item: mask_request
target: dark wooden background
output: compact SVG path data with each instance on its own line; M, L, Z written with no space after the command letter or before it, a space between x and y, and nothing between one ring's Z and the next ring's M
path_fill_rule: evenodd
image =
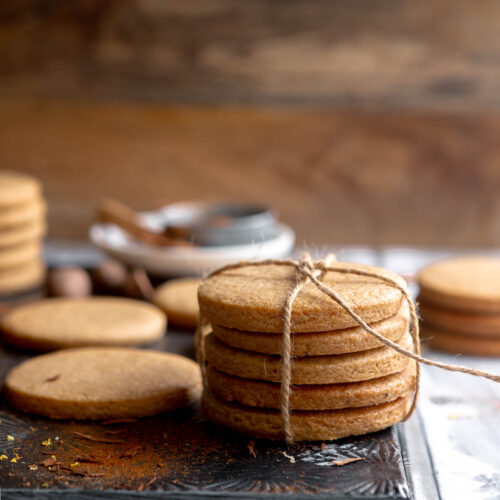
M297 231L299 241L344 244L399 244L453 246L499 246L500 242L500 4L497 0L440 0L417 2L402 0L188 0L5 0L0 3L0 167L24 170L43 178L50 204L51 236L84 238L96 203L104 195L113 195L141 209L184 199L250 199L272 204Z

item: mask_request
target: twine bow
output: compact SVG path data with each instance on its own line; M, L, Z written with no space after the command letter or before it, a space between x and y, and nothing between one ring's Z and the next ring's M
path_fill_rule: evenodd
M335 265L335 257L330 254L324 260L314 261L309 254L305 254L297 261L290 259L283 260L243 261L220 268L208 275L206 279L230 270L246 267L251 267L271 265L295 267L296 275L296 284L288 293L285 299L283 307L283 327L281 351L282 369L282 377L280 390L281 396L281 403L280 407L282 430L287 443L292 445L294 438L291 423L290 400L292 389L292 365L293 361L291 332L293 303L300 291L307 283L311 282L322 292L342 307L356 322L362 329L377 339L383 344L406 357L417 361L416 368L416 387L412 404L404 420L408 419L414 412L419 394L420 374L420 363L451 371L464 373L488 379L500 383L500 376L488 372L457 365L452 365L427 359L420 355L420 331L416 306L407 289L395 280L372 271L366 271L351 267L341 267ZM402 294L409 307L411 322L411 334L415 352L410 351L380 334L368 324L350 307L334 289L327 286L321 281L327 272L332 272L362 276L378 279L382 282L399 290ZM204 384L206 379L205 352L205 336L209 323L200 313L200 320L196 335L197 354Z

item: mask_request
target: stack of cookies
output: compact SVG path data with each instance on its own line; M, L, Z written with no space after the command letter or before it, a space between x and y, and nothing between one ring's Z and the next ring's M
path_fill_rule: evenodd
M27 175L6 171L0 171L0 295L6 295L30 289L41 285L44 279L45 269L42 260L42 241L46 228L45 218L46 206L41 194L41 185L36 179Z
M307 283L294 300L292 311L292 362L291 425L295 440L330 440L379 430L401 421L408 414L415 385L415 366L413 361L385 346L359 326L344 309L316 288L315 284ZM204 342L207 382L203 396L203 409L208 418L217 423L259 438L283 439L280 409L282 370L281 352L285 298L296 283L296 270L290 266L260 265L227 270L204 281L198 292L201 315L211 323L211 330ZM401 291L374 278L328 271L322 279L323 283L337 291L348 305L382 335L409 350L413 349L409 328L408 310ZM340 267L352 267L392 278L404 287L405 281L393 273L369 266L335 263Z
M420 271L416 277L420 287L419 306L423 327L422 337L434 348L448 352L484 356L500 356L500 257L470 256L438 261Z

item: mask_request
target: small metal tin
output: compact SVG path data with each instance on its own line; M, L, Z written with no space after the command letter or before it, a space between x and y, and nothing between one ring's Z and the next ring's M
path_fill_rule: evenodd
M222 203L211 204L205 203L188 202L169 205L160 211L162 225L168 235L174 238L184 239L201 246L222 246L244 244L268 240L277 237L276 218L272 210L265 206L254 204Z

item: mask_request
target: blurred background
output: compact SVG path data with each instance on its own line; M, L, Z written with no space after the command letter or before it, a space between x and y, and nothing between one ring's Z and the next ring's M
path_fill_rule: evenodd
M189 0L15 0L0 3L0 167L32 173L42 180L49 203L50 238L85 239L97 202L104 196L112 196L138 209L152 209L166 203L191 199L257 201L273 206L296 231L298 243L491 247L500 245L500 3L495 0L413 2L397 0L289 0Z

